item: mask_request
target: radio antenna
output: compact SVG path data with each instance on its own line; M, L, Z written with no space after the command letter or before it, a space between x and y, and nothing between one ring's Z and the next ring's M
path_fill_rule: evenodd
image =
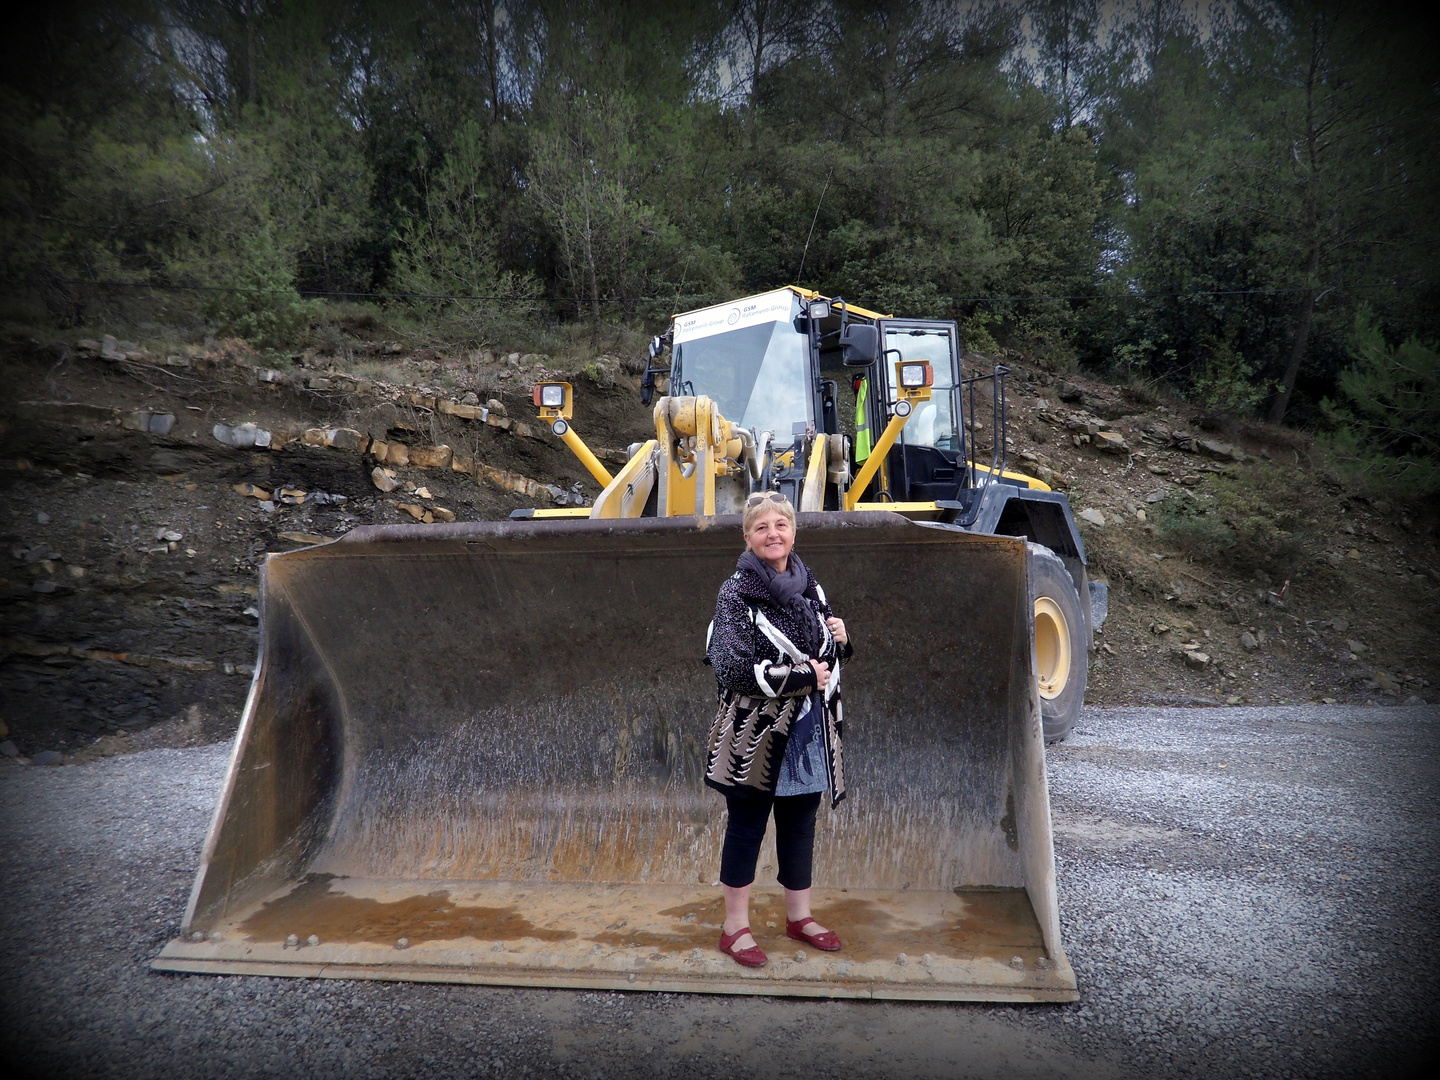
M808 251L824 196L828 190L828 186L833 174L833 165L827 173L827 177L820 194L805 245L802 254L802 260L796 278L796 285L800 284L806 259L808 255Z

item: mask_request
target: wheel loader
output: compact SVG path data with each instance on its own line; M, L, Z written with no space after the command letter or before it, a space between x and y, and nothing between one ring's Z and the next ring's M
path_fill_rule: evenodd
M261 653L181 931L153 963L157 970L594 988L920 1000L1068 1001L1079 995L1060 937L1044 746L1068 733L1082 701L1091 633L1104 615L1105 590L1086 581L1084 550L1065 496L1007 466L1003 367L966 375L955 322L895 318L795 287L678 315L650 347L641 398L653 407L654 437L632 445L614 475L584 444L569 383L537 383L534 406L602 487L591 506L519 510L507 521L357 528L332 543L269 557L261 571ZM754 490L781 490L798 507L798 545L856 642L844 671L847 798L817 825L814 913L847 943L840 953L786 952L772 840L762 851L751 920L771 963L744 970L716 949L724 908L717 880L724 802L701 783L716 685L702 658L716 594L743 549L738 514Z

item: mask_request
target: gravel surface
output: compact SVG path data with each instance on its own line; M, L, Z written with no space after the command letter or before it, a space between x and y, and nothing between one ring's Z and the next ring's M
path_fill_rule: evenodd
M853 1076L1406 1076L1440 1057L1440 878L1439 709L1317 707L1090 711L1050 761L1064 939L1081 982L1082 1001L1070 1006L934 1006L151 974L146 965L177 927L228 755L228 745L154 751L62 768L0 766L0 1060L38 1076L213 1077L278 1075L470 1077Z

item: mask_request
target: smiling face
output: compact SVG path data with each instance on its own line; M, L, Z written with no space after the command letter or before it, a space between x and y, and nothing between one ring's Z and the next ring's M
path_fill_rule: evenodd
M784 573L795 539L794 526L788 517L778 510L767 510L754 519L745 534L747 546L757 557L766 562L778 572Z

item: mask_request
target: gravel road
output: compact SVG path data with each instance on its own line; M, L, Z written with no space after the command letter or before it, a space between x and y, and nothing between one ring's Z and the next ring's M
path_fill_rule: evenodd
M146 964L177 928L229 747L152 751L75 767L0 767L0 1055L11 1075L149 1077L343 1076L780 1077L1194 1076L1328 1077L1424 1075L1440 1056L1440 744L1440 709L1286 707L1258 709L1091 710L1049 760L1064 936L1083 999L1069 1006L952 1006L727 998L152 974Z

